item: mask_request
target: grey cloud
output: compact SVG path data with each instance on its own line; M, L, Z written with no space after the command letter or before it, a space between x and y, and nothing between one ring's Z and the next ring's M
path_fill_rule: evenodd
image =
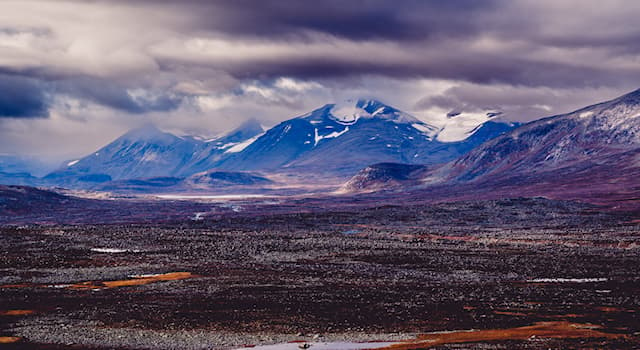
M453 112L475 112L502 111L507 119L515 121L527 121L557 114L566 113L585 106L599 102L621 95L631 89L607 88L594 88L586 87L578 89L571 88L563 89L544 87L533 87L504 85L480 85L467 83L451 87L439 94L427 96L418 100L413 107L418 110L427 110L434 107Z
M49 98L43 89L42 85L33 79L18 76L0 75L0 118L29 118L48 117Z
M146 94L139 96L134 96L124 87L107 80L84 77L54 82L52 86L57 93L69 95L82 100L86 100L121 111L137 114L153 111L169 111L178 108L184 96L161 94L155 96Z
M327 33L339 37L357 40L374 40L378 39L399 41L422 39L446 33L453 36L471 35L478 30L478 23L468 19L475 14L496 9L496 1L451 0L447 1L429 0L404 0L391 2L382 0L359 0L353 1L331 0L317 1L312 4L295 0L269 0L261 1L241 0L212 2L196 1L182 1L177 6L175 2L159 1L151 1L146 3L167 7L188 15L191 20L182 26L192 29L220 32L241 36L274 38L283 37L289 38L294 37L303 38L308 31Z
M195 68L206 78L224 73L238 80L266 80L286 76L304 79L342 78L363 75L378 75L396 78L424 78L457 80L485 84L505 83L514 85L566 87L628 85L640 80L640 71L634 61L640 50L634 31L607 30L606 20L617 22L621 12L610 5L587 2L577 8L596 6L601 14L586 13L601 22L581 22L567 7L545 7L544 1L466 0L442 1L317 1L312 4L295 0L265 1L206 1L120 1L115 8L114 1L74 2L84 10L104 15L100 22L68 23L65 18L47 17L47 24L23 23L22 28L37 28L48 36L46 43L35 41L30 49L40 56L28 63L0 64L0 71L19 72L50 80L68 80L75 76L94 76L119 86L105 85L105 91L96 91L80 79L74 91L88 91L95 102L136 113L173 108L179 99L171 96L170 88L148 77L172 75L177 84L194 87L193 77L186 73ZM165 96L154 103L135 101L119 88L135 88L141 78L151 81L149 88L156 93L165 89ZM188 50L183 45L193 39L222 41L227 46L203 52ZM95 31L97 36L91 42L79 34L88 29ZM144 32L132 41L130 32ZM207 89L217 90L216 84L207 83ZM18 33L10 27L2 27L9 33ZM228 88L228 81L219 85Z

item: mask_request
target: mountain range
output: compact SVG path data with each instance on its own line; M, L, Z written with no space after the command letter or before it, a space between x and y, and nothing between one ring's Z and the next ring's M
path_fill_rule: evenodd
M382 161L432 165L448 162L468 152L482 143L518 126L501 119L498 113L492 112L476 116L454 115L428 122L416 118L395 108L375 100L360 99L325 105L304 115L287 120L265 131L257 120L250 120L222 136L206 140L192 136L178 136L149 125L129 131L104 147L82 158L71 161L37 181L46 185L79 188L122 190L138 189L161 190L204 189L202 179L211 174L249 173L249 178L239 175L232 177L235 185L267 184L265 181L252 182L250 178L285 174L308 178L330 178L346 180L368 165ZM212 185L223 186L221 181L207 181Z
M640 89L620 97L564 114L548 117L520 125L503 121L498 112L473 115L452 114L444 118L424 121L378 101L363 99L336 104L328 104L301 116L287 120L267 130L253 119L227 134L208 140L190 136L177 136L150 126L132 130L101 149L83 158L71 162L42 178L36 178L25 172L6 172L6 179L20 182L124 192L176 192L209 191L213 189L244 190L253 186L264 187L286 183L291 174L301 175L307 183L320 182L325 178L349 179L342 188L343 193L411 191L435 198L463 198L542 195L558 198L587 198L591 201L638 201L640 193ZM3 167L15 171L20 167Z

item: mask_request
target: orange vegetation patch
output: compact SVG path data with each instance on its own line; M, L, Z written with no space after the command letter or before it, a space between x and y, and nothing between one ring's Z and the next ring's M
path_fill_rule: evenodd
M424 349L435 346L458 343L471 343L488 341L507 340L526 340L532 337L551 338L613 338L624 337L624 335L606 333L596 330L599 326L558 321L559 322L539 322L529 326L506 329L477 330L430 333L418 336L417 339L392 345L383 349L405 350L416 349Z
M24 288L32 286L29 284L24 284L24 283L22 284L15 284L1 285L0 288Z
M4 336L0 336L0 344L3 344L14 343L20 340L21 339L20 337Z
M197 276L189 272L172 272L163 274L135 277L131 279L110 281L90 281L77 283L67 287L70 289L105 289L123 287L143 285L163 281L171 281L180 280L197 277Z
M32 310L0 310L0 316L14 316L29 315L34 313L36 311Z

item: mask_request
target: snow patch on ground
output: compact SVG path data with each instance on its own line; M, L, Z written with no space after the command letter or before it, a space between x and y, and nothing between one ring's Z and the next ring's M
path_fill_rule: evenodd
M203 215L207 213L205 212L196 212L193 217L189 218L193 221L200 221L204 219Z
M139 252L136 250L123 249L115 248L91 248L90 251L100 253L120 253L135 252Z
M135 275L130 275L127 277L132 278L148 278L157 277L162 275L164 274L139 274Z
M609 280L606 278L539 278L535 279L527 280L527 282L532 283L588 283L605 282Z
M583 118L581 119L587 118L594 115L594 112L592 111L586 111L588 112L584 112L579 115L579 118Z

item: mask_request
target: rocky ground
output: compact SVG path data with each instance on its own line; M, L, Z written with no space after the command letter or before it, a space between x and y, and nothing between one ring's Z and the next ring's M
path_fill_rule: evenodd
M640 342L640 212L609 211L589 205L540 199L489 200L442 204L322 210L304 213L252 212L144 224L56 225L6 225L0 228L0 340L8 349L234 349L249 345L283 343L296 340L317 341L357 341L429 339L422 343L397 344L407 348L426 348L434 335L420 335L435 331L503 329L513 337L495 337L491 331L464 337L451 335L433 342L438 348L533 349L562 348L636 348ZM540 322L558 328L547 332L526 328ZM571 333L576 329L589 329L591 333Z

